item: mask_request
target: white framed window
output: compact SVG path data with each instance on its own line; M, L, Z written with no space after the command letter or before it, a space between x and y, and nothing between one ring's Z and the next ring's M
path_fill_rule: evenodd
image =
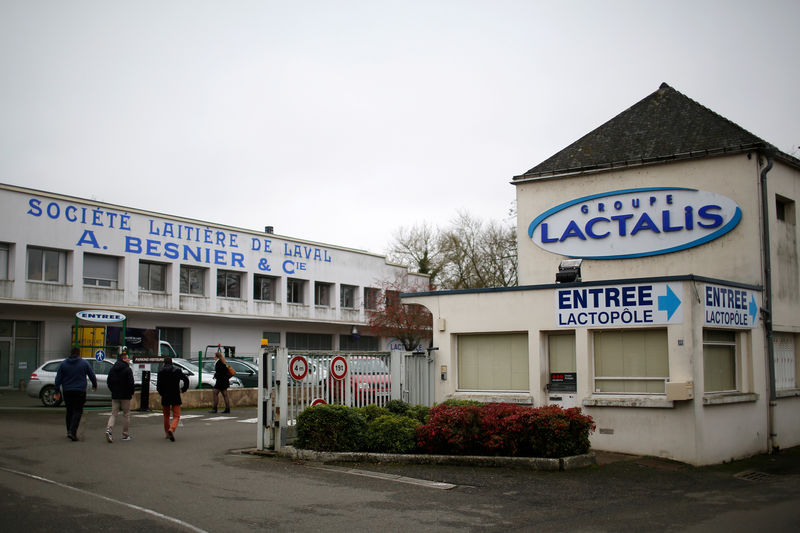
M528 337L526 333L506 333L504 334L491 334L459 335L457 339L458 367L458 390L481 391L529 391L529 372Z
M88 286L114 289L118 288L119 258L113 256L85 253L83 255L83 282L84 286Z
M594 381L596 393L629 394L665 394L665 384L669 376L667 330L663 329L627 329L625 330L607 330L597 331L593 333L594 355Z
M9 279L9 255L10 247L8 243L0 242L0 280L5 280Z
M773 333L774 354L775 378L776 390L788 390L800 388L800 367L798 367L796 354L797 338L795 334L782 332L777 332Z
M233 271L217 270L217 297L236 298L241 298L242 273Z
M253 299L259 301L277 301L277 278L255 274L253 284L254 289L253 292Z
M738 390L738 365L737 332L730 330L723 330L703 329L703 356L704 378L704 393L734 392Z
M143 261L139 261L139 280L138 282L139 290L155 292L165 292L166 288L167 268L167 264Z
M340 307L350 309L355 308L355 300L357 287L349 285L340 285Z
M33 281L39 281L63 284L66 284L66 252L59 250L28 246L27 251L27 279Z
M331 301L332 284L328 283L320 282L315 282L315 294L314 301L315 305L320 306L330 307Z
M180 268L180 293L184 294L201 296L205 296L205 281L206 269L192 266L182 265Z
M300 304L304 303L304 295L303 297L305 281L300 279L288 278L287 281L287 303L296 303Z
M364 305L365 309L372 310L377 310L380 297L380 289L375 288L365 287L364 290Z

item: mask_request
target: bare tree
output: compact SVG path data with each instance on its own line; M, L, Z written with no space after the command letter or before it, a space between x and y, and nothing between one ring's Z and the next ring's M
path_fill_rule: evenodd
M405 349L409 351L415 350L420 347L429 346L432 339L432 315L424 306L417 304L404 304L400 297L400 293L417 292L427 290L426 286L419 284L415 285L410 282L407 275L403 275L392 281L384 282L377 304L377 309L367 312L368 331L373 335L396 339L403 344Z
M492 221L486 223L461 210L445 230L431 229L429 225L415 226L410 229L400 229L396 234L390 257L412 269L417 268L420 273L428 273L431 277L431 284L443 289L458 289L515 286L517 282L517 250L515 224Z

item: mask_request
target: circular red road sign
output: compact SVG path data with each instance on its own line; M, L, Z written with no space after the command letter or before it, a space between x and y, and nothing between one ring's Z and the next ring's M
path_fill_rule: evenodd
M299 381L305 378L308 372L308 364L304 356L293 356L290 361L289 368L290 374L293 379Z
M311 406L324 405L328 403L323 399L321 398L316 398L311 402Z
M347 361L344 356L337 356L332 359L330 366L330 374L334 379L339 380L344 379L347 373L348 369Z

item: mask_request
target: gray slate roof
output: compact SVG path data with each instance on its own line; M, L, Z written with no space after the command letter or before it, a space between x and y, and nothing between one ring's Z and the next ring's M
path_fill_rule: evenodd
M734 123L687 97L663 82L659 89L575 142L523 174L514 177L514 181L631 166L732 153L739 153L757 149L766 150L778 155L786 162L800 167L800 160L781 152L773 146Z

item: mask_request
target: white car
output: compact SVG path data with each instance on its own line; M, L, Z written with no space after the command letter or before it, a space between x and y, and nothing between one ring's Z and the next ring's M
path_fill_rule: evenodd
M56 401L54 397L55 392L55 380L58 369L63 359L59 359L46 362L32 372L26 387L27 394L32 397L38 397L46 407L53 407L60 405L64 399ZM106 359L102 361L86 358L95 373L97 381L97 391L92 391L91 382L87 378L87 400L111 401L111 393L107 385L107 376L116 359Z

